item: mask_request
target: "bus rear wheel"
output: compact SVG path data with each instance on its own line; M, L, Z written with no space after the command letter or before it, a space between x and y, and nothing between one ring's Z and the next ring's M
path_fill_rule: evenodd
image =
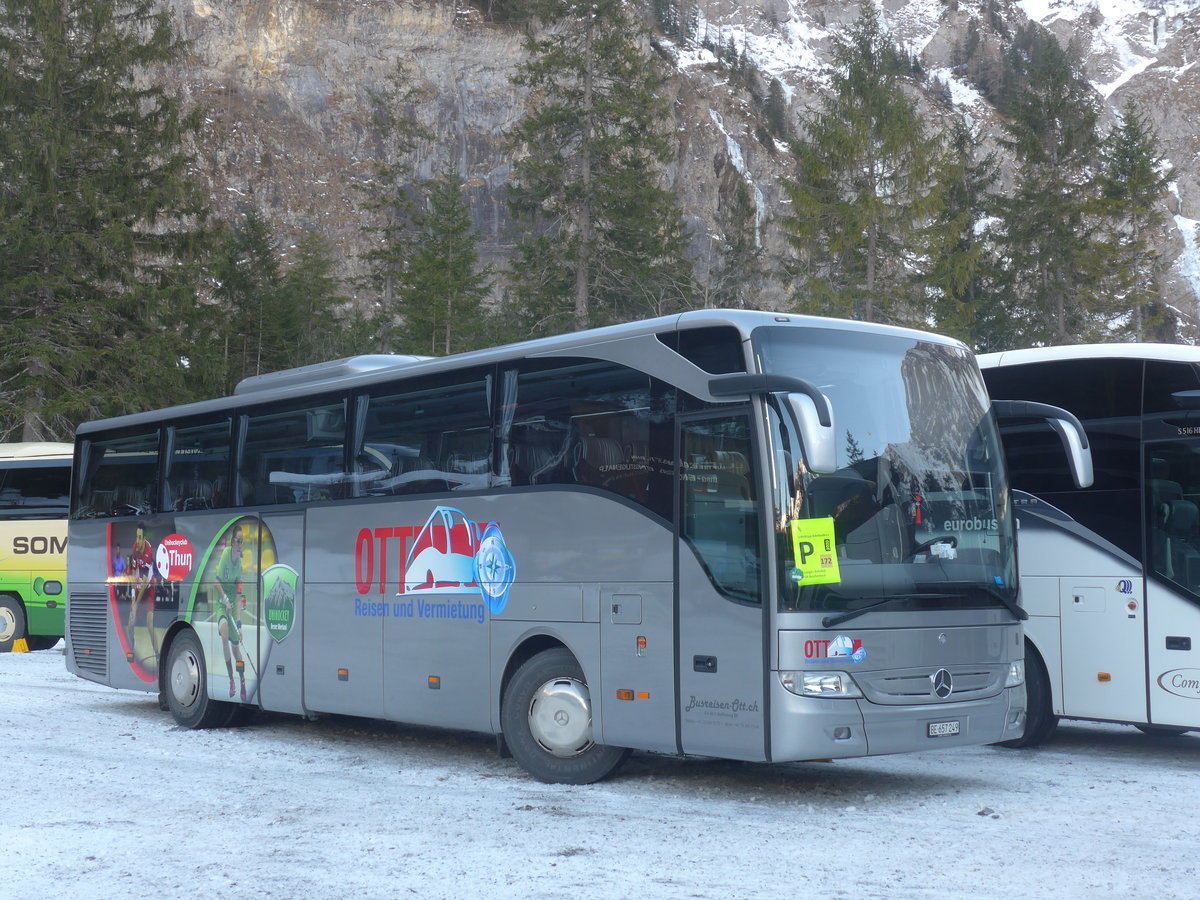
M61 638L57 636L35 635L31 635L27 637L28 644L31 651L37 651L51 649L59 642Z
M10 652L16 641L26 637L26 623L24 610L20 602L10 595L0 595L0 652Z
M590 694L582 670L574 656L563 647L540 652L521 665L506 688L501 707L501 723L506 744L517 762L533 777L548 783L588 784L602 779L616 769L629 753L625 749L596 744L593 738Z
M188 630L178 634L171 644L166 659L164 692L171 713L178 724L189 729L221 727L229 723L237 709L237 704L214 700L208 696L206 663L200 641L194 632Z
M1051 689L1048 676L1040 655L1027 640L1025 646L1026 686L1027 701L1025 730L1022 737L1002 742L1001 746L1018 749L1038 746L1046 742L1053 735L1058 723L1058 718L1053 712Z

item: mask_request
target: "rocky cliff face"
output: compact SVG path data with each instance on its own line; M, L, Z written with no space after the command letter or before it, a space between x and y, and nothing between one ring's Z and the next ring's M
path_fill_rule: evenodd
M521 30L492 22L461 0L165 0L192 46L186 63L172 74L189 98L210 110L198 173L219 213L232 217L255 205L293 234L320 229L338 248L347 280L360 271L355 258L365 245L357 186L368 184L383 147L371 121L371 96L402 59L434 97L421 115L436 137L422 151L422 173L429 176L451 158L468 181L471 206L489 257L502 261L514 239L503 198L510 163L501 137L525 111L528 97L509 80L523 57ZM1200 40L1200 8L1187 0L884 0L884 19L896 39L947 85L956 108L987 133L999 132L995 112L949 66L971 18L982 19L985 5L1011 26L1035 17L1076 51L1110 112L1133 96L1148 113L1179 176L1166 199L1173 227L1161 238L1172 267L1166 291L1170 301L1193 318L1200 303L1200 269L1195 220L1200 219ZM692 228L702 276L719 206L741 178L752 189L764 247L782 250L770 218L781 209L780 176L787 171L786 153L755 136L759 121L748 91L731 85L711 54L692 43L661 40L654 45L671 72L679 152L670 174ZM741 49L765 81L779 79L793 112L808 105L822 88L821 67L827 62L830 30L857 17L857 4L825 0L697 0L698 38ZM783 289L771 286L762 294L762 307L782 302ZM930 101L931 114L944 117L955 113Z
M209 110L208 127L201 150L199 174L217 211L230 218L256 207L294 233L317 229L327 235L343 255L346 276L356 273L354 258L363 247L360 187L369 187L374 167L385 150L372 123L372 93L381 90L400 59L411 65L433 98L422 115L436 137L422 152L422 176L430 176L451 155L470 182L472 207L491 253L502 255L509 238L503 196L509 161L500 147L502 135L524 112L526 97L510 84L510 76L522 55L520 34L511 28L485 25L479 15L442 2L422 4L365 0L169 0L182 33L191 43L191 54L176 76L189 97Z

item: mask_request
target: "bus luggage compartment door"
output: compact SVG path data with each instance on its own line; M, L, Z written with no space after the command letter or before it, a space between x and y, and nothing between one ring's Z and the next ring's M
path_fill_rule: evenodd
M1140 593L1141 579L1122 579L1115 576L1108 578L1060 578L1060 613L1062 624L1063 707L1066 716L1131 721L1145 721L1146 707L1144 643Z
M671 584L667 583L600 585L602 694L600 698L603 743L615 746L629 746L660 752L677 752L673 712L675 700L673 665L674 661Z

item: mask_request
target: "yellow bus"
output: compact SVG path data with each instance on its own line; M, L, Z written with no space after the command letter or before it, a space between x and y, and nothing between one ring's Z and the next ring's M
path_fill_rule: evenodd
M49 649L64 636L67 515L69 504L72 444L38 442L34 443L0 443L0 652L10 652L18 640L25 640L30 650Z

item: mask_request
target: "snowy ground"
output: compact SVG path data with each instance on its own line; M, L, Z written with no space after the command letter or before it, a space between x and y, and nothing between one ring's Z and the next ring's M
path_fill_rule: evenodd
M205 732L179 730L151 695L116 691L70 677L59 650L0 655L0 747L6 800L0 808L0 897L29 898L263 897L268 898L790 898L1194 898L1200 891L1200 735L1158 739L1118 726L1068 724L1041 750L965 749L829 764L760 765L636 755L609 781L586 787L544 786L496 755L491 738L334 717L311 723L292 717L261 716L252 726Z

